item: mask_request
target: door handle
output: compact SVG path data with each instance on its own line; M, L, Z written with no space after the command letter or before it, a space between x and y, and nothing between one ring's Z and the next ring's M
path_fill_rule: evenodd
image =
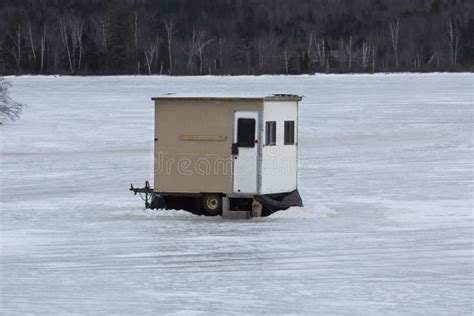
M238 143L233 143L232 146L232 155L237 156L239 153Z

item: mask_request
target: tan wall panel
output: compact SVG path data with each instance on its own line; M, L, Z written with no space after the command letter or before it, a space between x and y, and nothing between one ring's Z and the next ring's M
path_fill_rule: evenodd
M154 184L156 192L169 192L190 193L213 192L232 193L232 164L231 155L233 112L237 110L262 110L262 101L254 100L234 100L230 101L212 100L196 100L168 99L155 101L155 136L158 140L155 144L155 175ZM201 140L189 140L190 136L200 136L195 138Z

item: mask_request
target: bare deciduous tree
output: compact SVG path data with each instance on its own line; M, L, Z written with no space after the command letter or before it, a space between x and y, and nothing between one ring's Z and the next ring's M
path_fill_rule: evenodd
M459 44L460 36L458 28L456 27L456 23L454 22L452 18L451 18L447 24L448 35L449 39L450 59L451 66L455 66L457 63L458 48Z
M172 42L173 36L176 32L175 27L176 23L174 19L170 19L165 22L165 26L166 34L168 45L168 50L169 70L169 74L172 74L173 70L172 48Z
M187 62L188 67L194 75L194 58L198 57L199 63L199 73L202 74L203 68L203 55L204 49L214 40L208 37L207 32L203 29L198 28L197 30L196 28L192 30L191 37L188 54L188 64Z
M316 48L317 60L319 64L321 69L325 69L324 68L328 59L327 53L326 50L326 45L325 40L321 40L321 42L316 42Z
M204 32L204 34L202 36L202 40L198 42L198 49L200 65L200 74L204 73L203 72L203 54L204 50L213 40L212 38L208 38L208 36L206 32Z
M215 71L222 71L223 66L224 62L224 49L225 49L227 44L226 41L221 38L219 38L217 42L218 52L218 60L215 61Z
M421 48L416 52L415 60L414 58L414 63L415 69L419 71L421 68L422 61L423 55L423 47L419 47Z
M429 65L434 64L438 66L439 64L439 56L437 51L434 51L432 55L428 61L427 64Z
M15 120L19 118L25 105L26 104L16 102L9 97L8 89L12 83L5 79L0 77L0 116L11 120Z
M67 20L63 19L60 19L59 24L59 30L61 38L63 45L66 49L70 73L74 73L74 66L72 58L72 46L70 49L70 39Z
M398 18L390 20L389 24L390 38L392 47L394 52L395 64L397 69L399 69L399 60L398 56L399 44L400 23L400 20L401 19Z
M133 15L133 31L134 43L135 51L137 52L139 47L138 45L138 41L140 25L141 21L140 20L139 14L138 12L134 12Z
M353 53L352 40L352 35L351 37L350 35L348 44L346 46L347 57L348 65L348 72L351 72L352 70Z
M35 46L33 38L33 34L32 29L31 22L32 21L28 20L28 32L30 43L30 47L32 52L33 60L36 64L36 55Z
M368 66L370 58L370 48L366 42L364 42L362 43L361 54L361 61L362 69L365 70L369 67Z
M82 62L83 52L83 42L84 26L84 22L82 19L76 18L72 18L69 22L69 26L70 36L72 44L73 50L73 56L75 57L75 54L76 49L78 49L79 53L77 65L77 70L80 71ZM73 59L75 63L75 58L74 58Z
M284 49L283 55L284 59L285 71L286 74L289 74L289 67L288 56L287 49Z
M262 71L265 65L266 61L265 55L267 48L265 41L262 39L261 39L257 41L257 58L259 70Z
M105 52L107 47L107 25L106 18L104 17L96 17L92 18L93 33L93 37L96 44L97 45L100 52Z
M21 58L22 50L21 52L22 46L22 39L21 26L22 25L18 24L14 34L8 33L8 35L12 41L15 47L15 49L11 51L10 52L10 53L14 58L17 64L17 68L20 73L21 69Z
M372 46L372 73L375 73L375 46L376 45Z
M152 68L155 57L157 57L158 51L159 40L157 36L155 40L150 40L145 47L144 51L146 64L147 64L148 74L150 74L150 76L152 72Z
M312 55L312 49L314 36L312 31L310 31L308 37L307 54L308 60L311 61Z
M46 23L43 28L43 32L40 43L40 73L43 73L44 71L44 59L46 47L46 36L47 28Z

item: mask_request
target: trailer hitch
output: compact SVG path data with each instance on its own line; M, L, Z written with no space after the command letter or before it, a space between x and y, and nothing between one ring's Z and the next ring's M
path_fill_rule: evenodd
M150 200L154 192L153 188L150 187L149 181L145 181L145 186L142 188L135 188L132 183L130 186L130 191L134 192L134 195L137 195L137 192L141 198L145 203L145 207L146 209L149 208L150 204ZM143 193L144 195L144 196L142 195Z

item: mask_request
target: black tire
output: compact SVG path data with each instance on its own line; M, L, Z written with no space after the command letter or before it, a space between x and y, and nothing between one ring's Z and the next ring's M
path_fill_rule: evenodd
M222 196L219 194L205 194L202 196L203 214L207 216L215 216L222 215Z

